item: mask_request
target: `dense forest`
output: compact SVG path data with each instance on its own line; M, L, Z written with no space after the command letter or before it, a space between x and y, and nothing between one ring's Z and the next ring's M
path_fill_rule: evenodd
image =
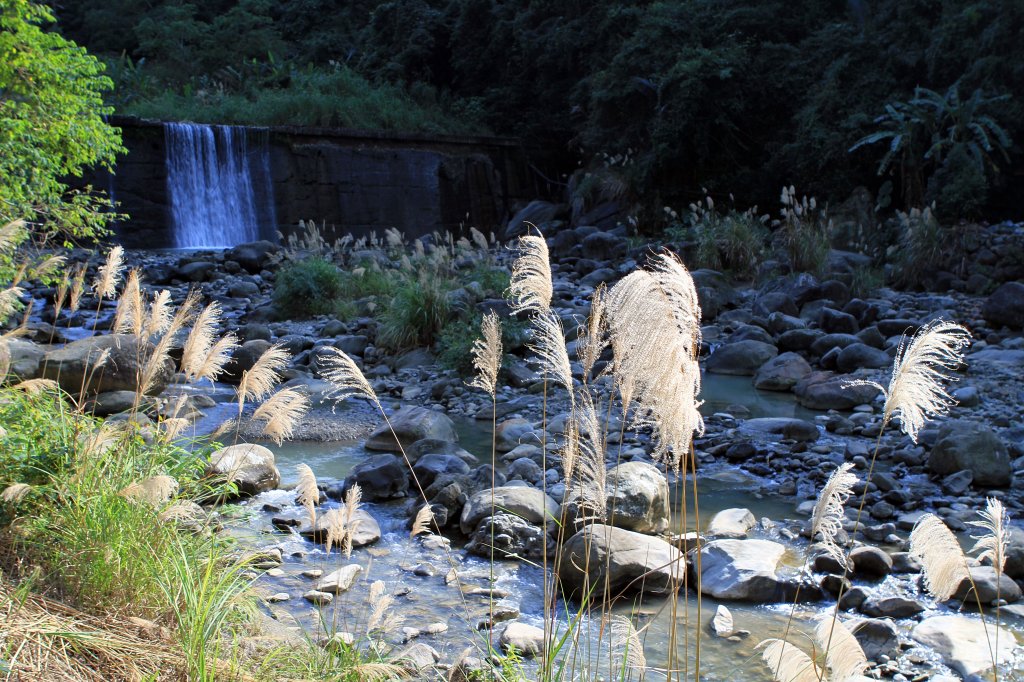
M1010 187L1021 184L1024 101L1014 92L1024 81L1024 4L1016 2L929 0L659 2L499 0L212 0L200 3L177 0L52 0L60 31L107 61L116 84L112 101L119 111L159 118L223 122L399 128L440 132L484 131L515 135L572 163L600 161L621 167L628 188L674 200L698 197L703 189L749 203L775 204L782 181L838 202L861 184L897 208L938 202L939 213L950 218L1006 213Z

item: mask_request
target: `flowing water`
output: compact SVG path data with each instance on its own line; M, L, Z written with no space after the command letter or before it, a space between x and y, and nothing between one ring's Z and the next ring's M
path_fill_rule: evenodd
M265 130L232 126L214 126L190 123L164 123L168 196L173 219L174 245L178 248L201 248L231 246L274 236L275 224L273 194L269 152L269 133Z

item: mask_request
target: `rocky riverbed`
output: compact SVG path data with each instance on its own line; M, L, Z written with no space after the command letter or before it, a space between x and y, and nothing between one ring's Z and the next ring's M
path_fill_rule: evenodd
M707 640L701 667L708 679L767 679L753 645L782 633L799 586L798 623L834 608L843 570L812 552L806 519L823 484L838 464L852 461L861 480L843 527L853 545L853 570L838 607L872 660L869 678L894 680L971 679L991 666L980 619L963 590L952 602L937 605L921 589L920 567L907 552L907 534L921 513L934 511L971 546L968 530L988 496L1001 499L1013 517L1024 518L1024 498L1014 479L1024 471L1024 380L1024 283L994 281L991 295L972 295L964 285L940 293L881 291L856 299L844 282L853 257L837 252L827 279L801 274L772 277L755 288L731 284L720 272L694 271L703 308L704 434L695 441L700 508L698 516L689 483L652 463L650 435L608 419L608 491L616 516L563 541L569 550L598 552L615 595L644 579L645 600L624 599L616 608L639 613L652 679L665 664L669 618L684 619ZM541 526L545 513L557 518L566 490L556 450L566 422L565 396L542 396L543 386L525 349L516 349L497 395L496 467L490 467L491 401L421 349L393 358L375 345L377 324L369 317L291 321L269 299L281 249L261 242L221 252L130 254L149 286L168 289L178 301L191 286L222 305L228 326L243 339L222 385L186 388L169 362L149 402L155 417L181 402L196 434L206 433L231 414L232 384L273 343L283 343L294 355L285 379L310 393L314 406L287 447L249 447L232 453L235 470L241 457L246 500L212 512L260 558L256 565L273 636L359 637L366 621L369 584L382 579L403 621L385 638L420 674L455 663L464 646L485 643L493 615L493 641L530 650L542 622L540 561L559 539ZM881 431L881 395L873 387L848 387L849 379L870 379L886 385L899 339L938 317L966 324L974 338L953 393L958 402L949 416L926 426L916 445L894 427ZM54 376L75 392L98 345L112 343L90 332L110 328L113 306L86 299L79 312L52 319L52 290L38 289L28 337L11 341L13 373L19 377ZM619 232L580 228L553 235L554 302L574 354L576 326L585 319L594 286L613 282L643 263L645 248L632 248ZM1024 531L1014 529L1003 580L985 565L971 567L992 632L993 604L999 598L1001 679L1024 679L1017 637L1024 633L1024 603L1018 603L1024 581ZM364 492L366 518L350 559L325 553L290 489L299 462L310 464L320 479L323 511L339 504L346 489L358 481ZM323 347L338 347L358 360L382 401L413 468L410 473L378 415L363 405L336 407L321 376ZM116 362L96 379L93 405L103 415L132 407L137 352L118 344ZM698 551L704 599L688 595L684 614L670 613L658 595L696 578ZM421 504L419 486L446 536L409 537L409 522ZM468 286L458 296L483 309L508 310L501 300L480 300ZM579 571L570 561L556 568L569 591L580 583ZM866 486L865 510L858 527L855 506ZM254 442L258 433L243 423L239 438ZM502 512L491 516L492 484ZM492 578L490 567L492 529L497 560ZM877 441L877 465L865 481Z

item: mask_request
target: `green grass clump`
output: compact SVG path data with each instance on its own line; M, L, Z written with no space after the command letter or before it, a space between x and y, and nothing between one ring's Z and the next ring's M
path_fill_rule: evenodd
M471 316L453 319L446 324L438 335L438 345L440 349L438 360L442 366L455 370L461 375L468 377L473 375L474 371L472 349L474 341L480 337L482 316L479 312L475 312ZM522 346L526 340L526 324L515 318L510 318L503 321L502 328L502 346L506 353ZM507 366L504 361L501 366Z
M406 277L399 286L394 296L381 315L377 341L385 348L395 351L431 345L435 336L449 320L451 310L448 295L453 288L453 281L424 275L417 277Z
M338 267L328 261L318 257L314 257L305 260L289 263L278 272L273 295L275 304L292 316L306 317L333 312L339 299L345 291L345 279Z

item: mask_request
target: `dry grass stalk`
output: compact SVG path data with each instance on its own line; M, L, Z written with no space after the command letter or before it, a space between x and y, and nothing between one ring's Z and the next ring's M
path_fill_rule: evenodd
M820 493L812 514L811 525L811 534L812 542L820 533L822 546L828 555L834 558L845 568L847 564L846 554L837 542L837 537L842 528L844 518L844 505L853 492L852 488L859 480L857 476L849 471L855 466L851 461L839 466L831 475Z
M310 406L309 398L302 390L295 388L284 388L279 390L271 396L258 407L253 414L253 419L265 421L265 425L262 430L262 436L269 438L279 445L285 440L290 439L297 425Z
M171 304L171 296L169 291L165 289L159 292L152 300L149 307L148 313L142 328L142 336L148 337L164 333L170 326L173 320Z
M187 418L179 417L169 417L161 421L159 426L166 440L170 441L176 438L187 429L191 422Z
M360 682L386 682L394 680L406 680L412 678L412 673L405 666L396 663L374 662L363 662L353 666L352 671Z
M397 629L403 620L400 614L392 610L396 597L387 593L385 583L379 580L371 584L369 595L371 611L367 621L367 634L377 630L383 633L390 633Z
M910 553L921 561L927 591L938 601L942 602L950 599L964 580L971 579L962 550L955 536L941 520L933 514L928 513L921 517L915 525L910 536Z
M215 335L220 322L220 305L216 302L212 302L203 308L196 317L183 347L181 367L186 377L191 380L198 377L199 370L214 343Z
M10 387L22 391L31 395L36 395L46 391L58 391L59 385L56 381L51 379L38 378L23 381Z
M297 495L297 500L306 510L311 525L315 528L316 520L316 507L319 503L320 494L315 475L311 468L304 463L300 463L297 467L298 473L298 481L296 489Z
M499 371L501 366L502 350L502 333L500 320L494 311L489 311L483 318L481 327L482 337L475 340L472 347L473 363L477 373L469 385L480 389L486 392L494 399Z
M115 295L124 265L124 248L117 244L108 253L105 263L98 268L97 277L93 285L93 289L98 297L112 299Z
M965 348L970 344L971 335L965 327L953 322L936 320L921 328L909 342L904 338L899 345L890 382L887 388L870 381L853 381L848 385L871 385L880 389L886 397L882 424L888 423L895 415L899 417L902 430L916 443L918 433L927 419L946 414L954 401L944 387L944 383L955 380L952 372L961 365Z
M990 497L986 502L986 510L978 512L982 520L968 522L972 525L984 529L987 533L977 540L971 552L981 552L976 556L980 560L989 559L997 572L1001 574L1004 570L1009 542L1010 519L1002 503L998 499Z
M625 411L636 401L633 421L637 426L651 426L657 434L655 456L678 470L689 449L694 433L703 433L703 422L696 397L700 389L700 372L696 359L700 344L700 311L693 282L685 268L673 255L660 255L654 262L651 271L639 270L629 274L613 287L608 294L608 323L614 355L614 371Z
M533 335L529 348L539 357L542 376L549 378L564 388L572 400L574 393L571 364L566 349L565 340L560 318L552 311L548 310L534 315L532 319L533 324L532 329Z
M5 223L0 228L0 253L8 253L17 248L25 236L25 220L19 219Z
M62 255L51 255L33 267L31 273L31 278L38 280L43 280L62 269L66 261L66 257Z
M340 401L350 396L357 396L365 398L374 404L383 411L376 393L354 360L344 352L334 347L325 348L326 356L321 356L324 364L321 374L333 387L333 398Z
M413 522L410 534L410 538L414 538L418 535L430 532L430 525L433 521L434 515L429 505L424 505L417 513Z
M24 292L23 288L16 286L12 286L0 291L0 321L5 320L17 310L18 305L21 296Z
M767 639L758 644L756 648L763 648L762 657L764 661L769 667L775 682L822 682L824 678L824 671L819 670L813 660L797 647L781 639Z
M238 338L232 333L227 333L213 344L192 377L197 381L207 379L213 382L223 373L228 362L232 359L234 351L239 347Z
M595 366L608 344L607 332L608 322L606 313L608 289L602 282L594 291L592 298L590 312L586 324L580 327L577 342L577 356L582 366L582 375L587 382Z
M113 325L113 332L117 334L128 334L141 335L143 326L144 306L138 270L132 269L128 273L123 290L119 299Z
M577 448L575 454L575 462L571 465L572 477L567 472L566 477L567 484L578 494L577 501L582 518L599 521L605 519L607 508L605 454L603 436L595 405L589 392L584 390L580 392L576 402L577 406L573 418L577 423L571 434L577 439Z
M54 302L54 323L58 320L61 312L66 302L70 287L70 280L65 273L57 287Z
M473 242L481 251L486 252L489 250L489 244L486 236L475 227L470 226L470 232L471 238Z
M862 675L869 666L864 652L857 639L845 625L835 620L829 614L820 618L816 628L815 637L819 645L825 654L825 665L832 673L831 679L837 682L844 682L855 679Z
M198 303L199 297L195 291L190 291L173 317L166 330L155 346L153 351L143 366L138 392L140 396L148 394L155 386L157 378L170 360L170 352L178 341L177 336L178 332L186 326L191 318Z
M280 379L280 372L286 368L291 356L279 343L267 348L250 369L243 372L237 391L239 406L239 415L242 411L247 400L259 401L268 396Z
M177 494L179 487L177 480L170 476L164 475L156 475L130 484L119 492L120 496L157 507L161 506Z
M638 632L629 618L622 616L613 616L610 624L611 647L616 651L620 652L620 656L631 671L639 673L642 678L647 665L642 642Z
M0 500L11 505L17 505L23 500L32 489L31 485L23 483L16 483L6 487L0 494Z
M518 313L526 311L540 313L549 311L553 294L553 290L548 247L543 236L526 235L520 238L518 244L519 256L513 264L509 290L510 306L513 312Z
M74 313L79 309L81 302L81 298L84 291L85 279L87 272L85 264L79 264L76 268L73 276L71 280L71 286L69 294L69 310Z

